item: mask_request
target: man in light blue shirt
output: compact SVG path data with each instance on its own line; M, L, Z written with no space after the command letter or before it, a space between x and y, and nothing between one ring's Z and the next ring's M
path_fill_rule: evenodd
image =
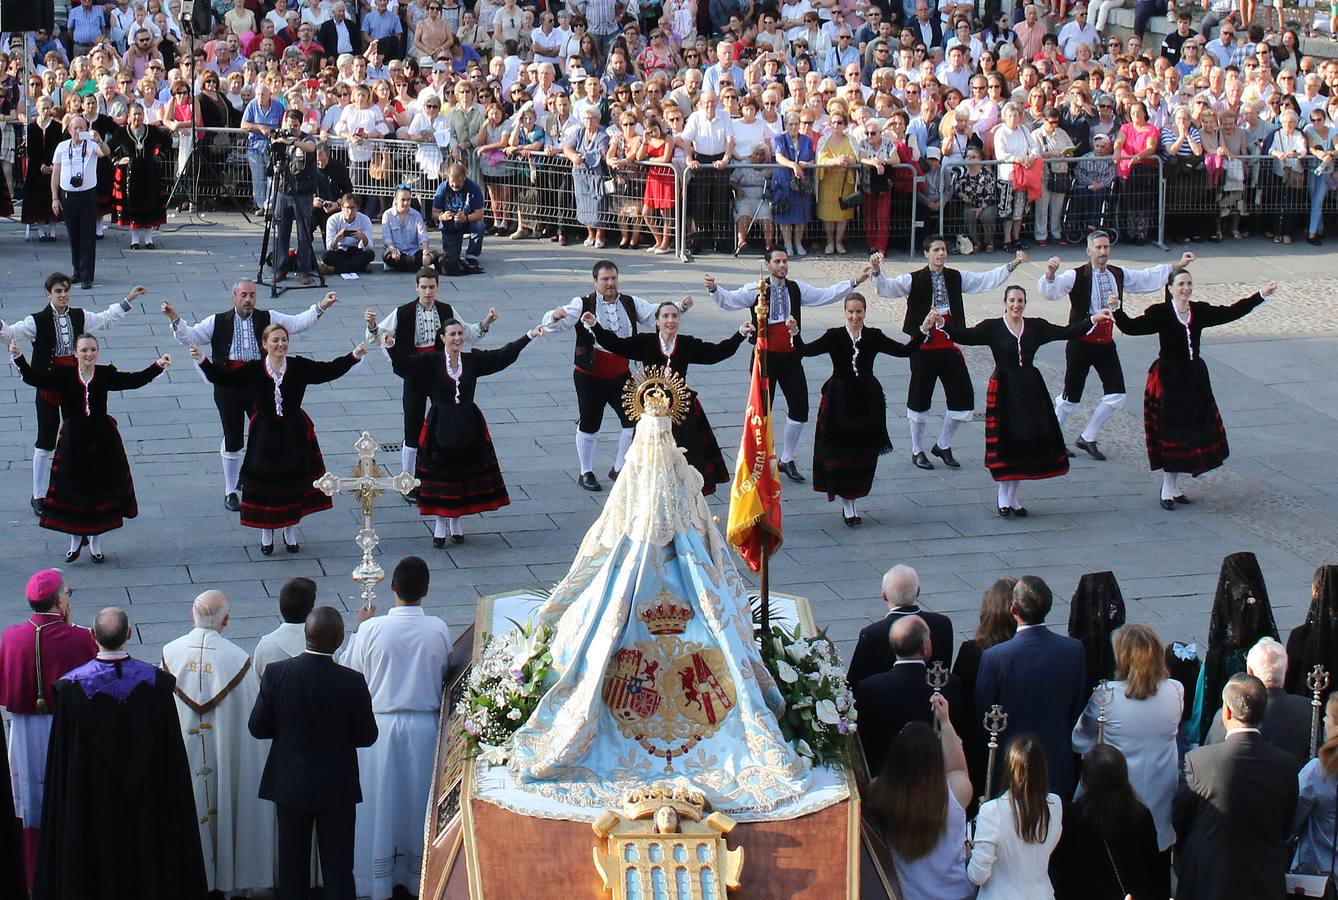
M257 214L262 214L268 198L270 185L267 169L270 132L281 125L285 109L283 104L273 97L273 88L269 82L262 80L257 85L255 98L249 102L243 113L241 129L247 133L247 159L252 179L252 188Z
M94 6L92 0L81 0L81 4L69 11L67 23L70 30L75 56L87 55L95 43L102 38L106 30L106 21L103 8Z
M359 210L359 202L353 194L346 194L339 200L341 212L328 218L325 228L325 241L326 251L319 268L323 275L363 272L376 257L372 247L373 226L369 218Z
M707 68L704 74L704 90L718 95L720 91L720 82L725 75L729 75L735 88L742 92L745 85L745 75L743 70L734 63L734 44L730 41L720 41L717 46L717 63Z
M367 41L379 41L378 47L387 59L399 58L399 37L403 31L401 22L397 14L388 11L388 0L376 0L375 8L363 14L361 29Z
M385 211L381 218L382 236L382 261L387 271L415 272L425 266L432 266L435 261L430 248L430 237L423 215L411 206L412 192L407 188L401 187L396 191L392 208Z

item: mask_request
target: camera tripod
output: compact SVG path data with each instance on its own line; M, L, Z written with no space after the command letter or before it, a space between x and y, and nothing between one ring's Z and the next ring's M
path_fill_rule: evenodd
M292 148L271 138L268 152L267 175L270 179L270 188L267 194L263 215L264 225L261 240L258 268L255 283L269 286L271 299L289 290L299 290L326 287L325 275L319 270L314 243L311 250L313 267L318 278L311 284L280 285L276 276L288 260L276 260L277 246L277 236L274 232L278 199L281 194L293 197L289 192L291 180L288 161ZM267 262L271 271L271 277L266 281L265 272ZM299 227L298 217L293 214L293 227ZM305 237L311 243L311 234ZM302 238L299 234L299 244Z

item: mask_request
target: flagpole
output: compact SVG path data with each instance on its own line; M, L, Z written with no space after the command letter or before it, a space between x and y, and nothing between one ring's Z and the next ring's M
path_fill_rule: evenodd
M765 426L764 434L772 434L770 426L772 392L768 374L766 353L763 349L767 342L762 332L769 325L769 296L767 277L763 276L758 282L758 296L755 315L755 353L765 395L765 407L762 413ZM769 562L772 543L770 537L763 535L760 574L760 621L764 641L770 637ZM772 449L774 453L774 434Z

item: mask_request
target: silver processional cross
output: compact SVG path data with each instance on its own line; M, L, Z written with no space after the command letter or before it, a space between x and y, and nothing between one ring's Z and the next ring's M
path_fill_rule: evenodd
M329 496L342 492L355 496L362 509L362 526L354 541L363 552L362 560L350 575L361 587L363 604L370 607L375 597L375 587L386 575L373 556L373 551L379 544L379 538L373 527L373 507L376 500L389 490L405 495L419 486L420 481L407 471L391 477L374 458L380 444L365 430L353 445L359 459L350 476L342 478L328 471L313 483L314 487Z

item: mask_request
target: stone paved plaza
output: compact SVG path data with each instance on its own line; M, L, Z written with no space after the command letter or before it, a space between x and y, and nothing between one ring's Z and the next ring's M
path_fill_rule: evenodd
M1132 619L1148 622L1166 639L1202 639L1221 557L1246 548L1259 554L1283 635L1304 617L1315 565L1338 561L1338 314L1338 257L1326 250L1245 241L1196 246L1197 299L1234 300L1271 278L1282 283L1277 298L1239 324L1209 332L1204 347L1233 449L1226 467L1186 485L1195 505L1167 513L1157 505L1159 478L1148 472L1142 445L1142 378L1157 349L1155 338L1118 337L1131 397L1101 437L1108 463L1079 457L1066 478L1025 485L1029 519L999 519L983 456L983 399L990 366L985 350L967 351L977 389L977 418L957 432L958 470L917 471L909 461L904 413L907 367L901 359L879 361L896 451L882 460L872 496L862 503L863 528L845 528L838 507L805 486L785 486L785 544L773 563L773 589L804 595L847 654L860 625L880 614L879 579L886 566L902 561L920 570L927 605L952 616L961 638L973 631L981 590L1002 573L1045 576L1059 599L1052 620L1062 627L1079 574L1109 568L1118 576ZM138 283L150 288L134 312L105 337L102 361L137 370L165 351L177 361L168 375L143 390L111 398L135 475L141 515L103 540L108 562L95 567L86 555L68 569L79 622L104 605L125 605L137 630L135 654L156 662L161 644L190 629L190 601L204 588L222 588L233 602L228 636L247 647L277 623L277 590L293 575L315 577L321 602L341 606L352 623L359 599L349 574L357 560L355 504L347 497L301 525L301 554L259 555L258 536L222 506L218 449L221 431L209 391L157 308L170 299L191 322L227 308L231 283L255 274L259 229L224 215L211 227L171 222L154 252L128 252L128 233L112 230L98 248L98 281L91 293L75 289L75 304L103 310ZM551 583L561 577L606 494L589 494L576 486L571 334L539 340L511 369L482 383L478 392L513 499L506 509L466 520L467 543L437 551L415 510L395 497L381 500L376 519L385 568L407 553L423 554L434 567L428 606L458 630L471 622L479 595ZM487 275L443 281L441 295L473 322L494 305L502 316L483 346L497 346L535 324L544 311L590 289L589 266L602 252L542 243L489 240L483 256ZM35 568L63 564L66 536L40 530L28 506L34 392L6 365L0 375L0 486L7 526L0 534L0 623L25 616L22 582ZM341 475L353 464L352 442L363 429L384 443L401 440L400 383L377 352L343 381L309 390L305 407L316 423L327 464ZM709 304L700 279L708 271L732 287L757 277L759 261L703 257L689 264L615 250L624 290L656 300L693 294L699 304L684 320L687 333L722 339L743 320ZM412 277L377 272L354 281L331 280L340 302L313 330L294 339L294 352L325 359L348 351L358 338L367 306L384 311L413 297ZM25 242L20 226L0 226L0 316L10 322L42 307L44 276L69 267L68 244ZM729 362L690 373L732 467L748 376L748 357L742 352ZM854 256L793 262L791 276L823 285L856 272L862 260ZM1117 247L1112 261L1131 266L1170 261L1178 252ZM291 291L271 302L261 287L261 305L296 313L321 297L317 290ZM901 302L881 301L870 312L870 324L898 332ZM1039 362L1052 390L1060 386L1063 346L1043 349ZM602 481L616 445L616 424L606 419L596 469ZM842 321L836 306L805 312L809 335ZM999 314L1001 292L967 299L972 319ZM1068 426L1071 441L1101 391L1089 380L1083 409ZM1067 307L1035 299L1028 313L1063 321ZM1016 279L1031 288L1045 259L1035 251ZM814 409L827 362L806 363ZM811 471L811 426L798 456L801 471ZM955 262L973 269L1004 262L1001 256ZM899 255L887 262L897 272L923 263ZM1063 249L1066 267L1084 261L1078 248ZM723 523L727 490L710 501ZM1130 297L1129 309L1140 309L1155 297ZM398 468L398 453L382 453L382 462ZM940 393L928 437L937 434Z

